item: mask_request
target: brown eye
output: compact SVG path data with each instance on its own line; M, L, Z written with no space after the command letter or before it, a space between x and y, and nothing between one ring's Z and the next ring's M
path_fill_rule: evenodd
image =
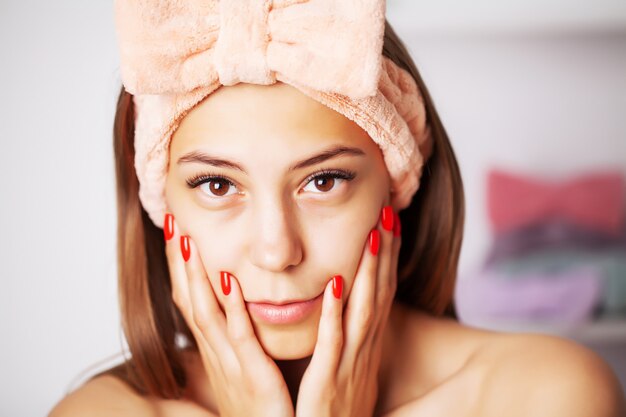
M208 185L209 191L213 194L218 196L222 196L226 194L230 185L226 181L222 180L215 180L207 183Z
M234 184L230 181L224 178L216 177L212 177L208 178L204 178L200 184L197 184L202 192L210 197L222 197L230 195L236 193L236 188Z
M352 180L355 176L355 174L350 172L336 171L327 171L309 178L304 190L316 194L335 194L342 185Z
M314 180L315 186L319 191L326 192L331 191L335 183L335 178L331 177L319 177L315 179Z

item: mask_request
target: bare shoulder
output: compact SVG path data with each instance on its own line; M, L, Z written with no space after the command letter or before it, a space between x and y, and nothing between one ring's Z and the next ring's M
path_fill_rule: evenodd
M392 309L390 317L390 334L384 357L387 359L378 408L377 415L398 417L414 415L441 416L466 416L473 407L481 384L481 369L473 365L473 359L478 351L491 342L493 338L493 332L468 327L451 318L433 316L425 312L396 303Z
M49 417L101 416L132 417L217 417L214 413L185 397L178 399L166 399L140 395L126 383L113 375L104 375L92 379L60 401L50 413Z
M98 416L122 416L148 417L156 415L156 410L152 403L138 394L129 386L116 377L104 374L89 381L65 397L51 410L49 417Z
M484 415L501 415L505 410L508 415L525 415L544 416L566 415L574 417L621 417L626 415L623 391L617 378L607 363L591 350L570 340L554 336L535 334L520 334L501 333L494 335L492 342L485 345L476 355L472 365L482 369L484 374L483 393Z
M455 320L443 317L436 317L404 307L398 307L393 310L394 334L401 343L394 343L394 359L391 365L392 389L387 392L380 409L385 416L398 417L413 415L446 416L517 416L626 417L623 392L618 380L606 362L588 348L563 338L538 334L517 334L485 330L465 325ZM403 350L396 346L407 346Z

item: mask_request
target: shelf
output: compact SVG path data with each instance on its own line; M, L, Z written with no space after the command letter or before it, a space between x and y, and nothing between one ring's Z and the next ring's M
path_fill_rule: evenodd
M471 326L489 330L519 333L538 333L549 334L568 338L583 343L611 343L626 344L626 317L616 317L614 318L606 318L575 325L570 325L555 323L536 323L517 321L474 320L470 322L461 320L465 324Z

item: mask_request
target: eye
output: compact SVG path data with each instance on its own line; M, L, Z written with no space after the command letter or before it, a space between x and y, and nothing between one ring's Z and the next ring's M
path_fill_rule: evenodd
M236 186L231 180L224 176L213 174L200 174L187 180L186 182L189 188L200 188L205 195L217 198L237 194ZM345 181L351 181L357 174L351 171L335 170L323 170L308 177L305 181L306 185L304 191L311 191L318 194L326 194L336 188ZM311 185L316 188L306 190ZM236 192L228 194L231 189Z
M186 181L189 188L195 188L200 187L203 193L215 197L223 197L229 195L228 192L232 189L236 190L235 184L226 177L219 175L211 175L201 174Z
M307 186L303 189L307 192L307 188L310 184L320 192L312 191L319 194L324 194L336 188L345 181L351 181L356 175L354 172L337 170L327 170L313 175L306 179Z

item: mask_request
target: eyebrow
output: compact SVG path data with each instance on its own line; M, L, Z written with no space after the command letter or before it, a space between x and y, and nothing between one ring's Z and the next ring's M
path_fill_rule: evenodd
M341 156L365 156L365 152L358 148L339 145L329 148L313 156L300 161L292 165L288 171L293 171L297 170L321 163L327 160ZM244 168L238 163L210 155L201 151L196 150L185 154L178 159L177 164L186 163L200 163L217 167L229 168L237 170L247 174Z

